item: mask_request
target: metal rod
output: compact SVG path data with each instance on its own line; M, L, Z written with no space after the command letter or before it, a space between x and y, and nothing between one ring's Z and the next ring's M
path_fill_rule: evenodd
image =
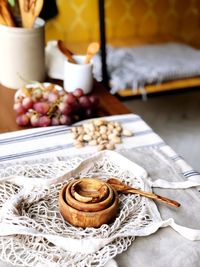
M104 85L108 88L109 80L107 71L106 56L106 35L105 18L105 13L104 4L104 0L99 0L99 20L100 34L101 52L102 70L102 76Z

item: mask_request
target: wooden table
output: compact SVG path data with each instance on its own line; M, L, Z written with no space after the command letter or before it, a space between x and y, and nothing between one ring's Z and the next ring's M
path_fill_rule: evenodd
M0 85L0 133L14 131L24 129L24 128L17 126L16 122L15 121L16 116L14 111L13 110L13 103L14 95L16 91L12 89L6 88L4 86ZM127 107L126 107L114 96L109 93L100 82L95 82L95 84L94 93L99 97L101 105L100 114L102 116L114 115L121 114L125 114L130 113L130 112Z

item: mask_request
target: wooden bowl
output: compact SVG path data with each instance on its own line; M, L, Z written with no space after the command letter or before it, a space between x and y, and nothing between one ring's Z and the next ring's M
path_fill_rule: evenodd
M77 181L73 181L70 183L66 189L65 198L67 203L72 207L78 210L91 212L103 210L109 206L113 199L113 191L112 187L108 184L98 179L92 178L82 178L84 179L80 179Z
M102 204L98 206L98 204L105 201L109 198L109 204L104 207L106 208L95 211L88 211L76 209L76 208L71 206L66 199L66 194L68 197L68 193L72 187L73 183L78 181L74 181L70 183L65 185L60 192L59 197L59 208L63 218L71 224L75 226L82 227L82 228L91 227L99 227L103 224L110 222L116 215L118 208L118 195L115 189L114 189L106 183L105 183L100 180L102 186L102 183L106 184L109 193L108 194L106 198L98 203L98 202L94 203L90 202L91 203L79 202L85 206L88 205L88 206L93 205L97 205L96 207L102 208ZM85 183L88 181L84 181L84 183L80 184L79 183L81 190L78 191L79 193L83 191L82 189L85 188L90 188L90 191L92 191L92 186L91 188L92 183L90 180L91 184L87 187ZM77 188L77 183L75 187L76 190ZM72 194L70 193L71 198ZM112 197L109 196L112 195Z
M76 199L81 202L88 203L96 203L101 201L102 200L106 199L109 193L108 186L106 183L98 179L94 178L85 178L83 179L78 179L80 180L74 182L71 188L71 193L75 199Z

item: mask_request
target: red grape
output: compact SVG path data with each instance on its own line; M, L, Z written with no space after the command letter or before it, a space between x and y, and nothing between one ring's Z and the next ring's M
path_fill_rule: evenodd
M69 104L73 104L76 100L76 97L71 93L69 93L65 96L65 100L63 100Z
M73 93L74 96L78 98L84 95L84 93L82 89L80 88L79 88L75 89L75 91Z
M58 106L58 111L59 109L60 113L67 115L71 113L72 111L72 109L70 105L66 103L61 102Z
M15 103L13 107L16 113L20 115L20 114L24 114L25 112L25 110L23 106L21 106L23 105L19 103Z
M80 111L81 107L81 106L78 101L75 101L72 105L71 103L71 107L73 111L73 113L78 113Z
M16 117L16 123L20 126L25 126L29 124L29 117L25 114L21 115L20 115Z
M81 107L86 108L90 108L91 107L91 103L88 96L82 96L79 98L79 102L81 106Z
M38 126L43 127L49 126L51 123L51 119L47 116L44 115L44 116L39 117L38 124Z
M70 116L66 115L61 115L60 118L60 124L65 125L71 125L72 123L72 118Z
M56 102L57 98L58 100L58 95L52 92L49 92L48 97L48 101L52 103Z
M37 127L38 126L39 118L38 114L34 114L30 116L30 122L33 127Z
M89 97L90 103L91 101L92 106L94 106L98 107L99 103L100 102L98 97L94 95L90 95Z
M42 95L42 97L44 100L48 100L49 94L49 92L48 91L44 91Z
M59 125L59 118L57 117L53 117L51 120L51 124L52 126L56 126Z
M35 88L29 88L29 94L25 94L25 91L20 88L15 96L14 105L13 107L17 114L16 122L20 125L26 125L30 122L33 127L40 126L58 125L60 124L65 125L69 125L73 122L78 121L81 119L94 117L96 113L97 109L99 105L99 100L97 96L93 95L85 95L82 89L78 88L72 93L68 93L63 90L59 91L53 90L46 90L41 87Z
M48 112L50 107L48 103L46 102L36 102L33 107L35 111L39 112L37 113L46 114Z
M33 107L33 102L31 98L29 97L25 97L22 101L22 106L27 110Z

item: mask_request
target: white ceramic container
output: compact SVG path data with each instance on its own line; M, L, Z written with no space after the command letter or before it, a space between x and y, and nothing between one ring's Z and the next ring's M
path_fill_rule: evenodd
M92 66L92 62L91 62L87 64L82 64L85 58L85 56L75 55L77 56L73 56L73 57L76 61L79 64L74 64L67 61L67 58L64 62L64 89L69 92L73 92L76 88L80 88L83 89L84 93L86 94L90 93L93 87L93 83Z
M17 89L21 87L28 82L24 80L31 81L38 81L43 82L45 78L45 59L44 52L45 44L44 31L45 23L43 19L37 18L35 23L34 28L28 29L24 28L10 27L0 25L0 82L5 86L13 89Z

